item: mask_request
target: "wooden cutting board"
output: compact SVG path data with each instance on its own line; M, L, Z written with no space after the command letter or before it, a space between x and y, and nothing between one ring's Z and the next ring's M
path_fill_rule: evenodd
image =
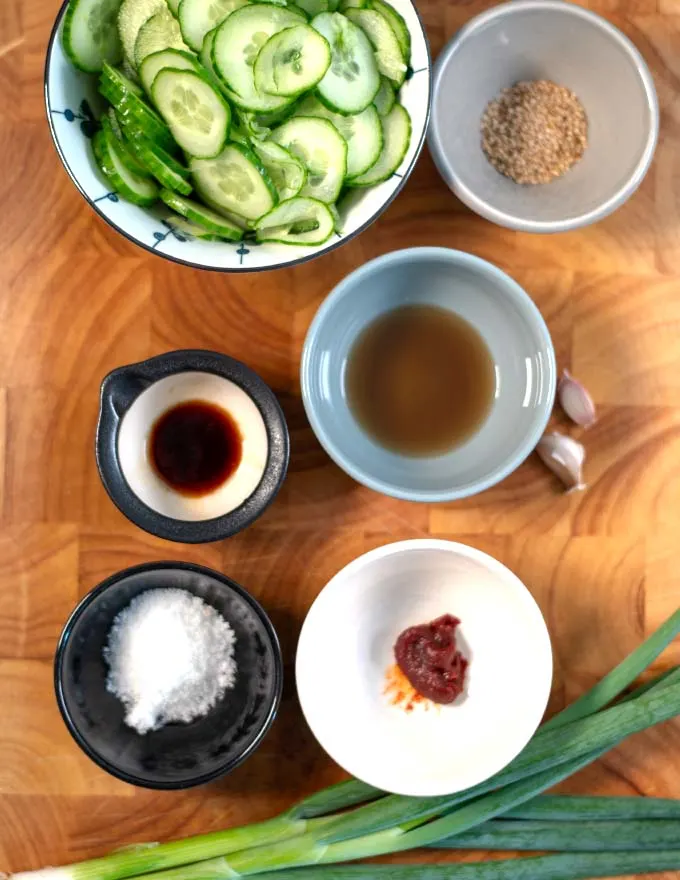
M680 603L678 564L680 516L680 0L594 0L589 5L621 27L639 47L655 74L662 110L662 136L654 165L636 196L612 217L592 228L550 238L502 231L467 211L446 189L425 152L405 190L380 220L359 238L320 260L291 270L248 276L210 274L174 265L135 247L105 225L82 200L58 162L45 122L41 81L45 46L59 4L54 0L0 0L0 819L0 870L26 869L84 858L133 841L162 840L268 817L308 792L342 778L340 772L317 746L302 719L294 694L292 660L298 631L309 604L332 574L363 551L394 539L430 535L460 539L497 556L525 581L542 607L552 633L556 665L552 708L574 698L632 649ZM440 245L471 251L506 269L537 301L553 334L560 362L586 383L598 404L601 420L586 434L588 491L564 496L550 473L532 459L500 486L466 502L429 507L386 499L354 483L332 464L317 444L303 414L297 375L302 339L314 312L332 286L364 261L390 250L414 245ZM62 624L78 598L104 577L130 564L170 558L192 560L227 572L264 602L281 636L288 672L284 704L274 727L255 756L230 777L201 790L179 793L139 791L109 777L81 754L60 721L52 692L52 654ZM279 499L256 526L227 542L205 547L180 546L154 539L129 524L108 500L96 473L93 444L99 381L111 368L183 346L228 352L253 366L281 397L293 436L290 474ZM680 721L638 736L565 785L571 791L680 797ZM419 0L435 55L457 27L489 3ZM663 661L680 663L680 644Z

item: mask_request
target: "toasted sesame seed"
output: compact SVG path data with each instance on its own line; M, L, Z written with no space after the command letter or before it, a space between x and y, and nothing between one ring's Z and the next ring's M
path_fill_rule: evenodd
M499 96L487 105L481 121L482 148L491 164L502 174L521 184L540 184L549 182L561 176L581 158L587 145L587 118L581 102L571 90L547 80L519 82L510 88L504 89Z

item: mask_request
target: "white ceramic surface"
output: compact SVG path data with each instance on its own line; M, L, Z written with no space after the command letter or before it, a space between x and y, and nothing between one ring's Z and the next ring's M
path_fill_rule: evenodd
M297 652L296 671L298 694L307 722L324 750L349 773L383 790L406 795L432 796L453 793L484 781L509 763L525 746L541 721L551 689L552 657L548 630L535 600L515 575L495 559L471 547L447 541L424 539L388 544L359 557L333 577L316 599L303 625ZM446 612L461 618L459 647L470 661L465 692L450 706L417 705L411 713L391 704L384 691L386 669L394 662L393 647L398 636L406 627L430 621Z
M553 407L556 376L555 356L549 332L535 304L517 283L495 266L470 254L443 248L415 248L389 253L362 266L339 283L317 311L305 339L301 365L301 387L305 410L317 437L333 460L354 478L374 490L400 498L428 503L453 500L483 491L508 476L531 453L544 430ZM347 361L355 341L365 327L386 311L412 304L432 304L454 311L475 327L485 340L493 359L496 376L495 400L484 424L464 443L446 454L424 458L401 455L381 447L356 421L347 400L346 379Z
M473 210L495 223L524 231L555 232L584 226L605 217L629 198L644 178L652 159L658 135L659 113L653 79L641 54L623 33L597 14L562 0L514 0L494 7L469 21L452 39L437 58L434 71L434 94L428 143L438 169L454 193ZM486 105L504 89L521 80L550 79L573 90L583 104L588 118L588 146L582 159L561 178L544 185L521 187L497 172L487 160L480 146L480 121Z
M235 510L252 494L262 479L267 462L268 444L265 424L259 409L247 394L233 382L211 373L187 372L173 375L155 382L138 396L123 417L118 436L118 455L121 469L128 484L139 499L156 512L175 519L186 521L200 521L213 519ZM238 425L243 440L242 459L234 473L214 491L201 497L188 497L175 492L157 476L149 460L148 443L152 428L161 415L176 405L191 400L207 401L227 411Z
M173 228L168 211L162 207L143 209L127 203L114 194L95 165L89 140L97 126L92 122L104 105L97 91L97 78L76 71L65 56L60 39L65 3L59 12L48 48L45 72L45 94L47 113L54 142L64 166L83 196L108 223L135 243L166 258L197 267L231 272L265 270L304 262L336 248L369 226L382 212L402 188L413 168L424 143L429 113L431 89L431 67L428 42L420 18L410 0L390 0L406 21L411 35L413 75L405 83L400 92L400 99L412 120L412 135L409 148L398 170L386 181L369 189L351 191L339 206L342 230L320 247L300 247L268 243L260 245L250 241L238 243L216 242L195 239Z

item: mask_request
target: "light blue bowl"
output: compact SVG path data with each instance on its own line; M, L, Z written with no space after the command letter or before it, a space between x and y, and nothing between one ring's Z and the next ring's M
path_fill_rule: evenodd
M363 485L389 496L420 502L443 502L470 496L491 487L513 472L534 449L546 426L554 401L556 378L555 354L549 332L535 304L518 284L495 266L470 254L443 248L413 248L390 253L371 261L345 278L322 303L305 338L301 367L302 398L309 421L320 443L338 466ZM357 337L378 315L403 305L430 304L453 310L479 330L494 358L496 381L495 398L490 414L480 429L464 444L447 453L432 457L410 457L390 452L375 442L358 424L348 406L345 381L348 356Z

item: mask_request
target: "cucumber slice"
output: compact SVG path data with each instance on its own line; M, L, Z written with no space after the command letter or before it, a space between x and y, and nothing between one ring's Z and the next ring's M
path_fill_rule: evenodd
M370 4L370 0L341 0L339 10L344 13L347 9L354 8L368 8Z
M178 162L164 150L144 137L133 123L122 121L122 127L126 137L125 145L134 158L142 167L145 173L154 177L164 187L186 195L191 193L192 187L189 181L189 170Z
M177 19L166 8L155 14L143 24L139 31L135 44L135 64L138 71L145 58L150 55L166 49L189 50L183 40Z
M101 75L99 91L115 108L120 117L131 117L139 126L147 138L156 143L168 152L175 152L178 148L170 131L161 118L141 97L142 93L140 88L116 69L105 63Z
M328 0L328 11L333 12L337 11L339 8L340 4L340 0ZM319 10L322 11L324 10Z
M300 24L274 34L263 46L257 56L253 69L255 85L259 91L278 96L294 97L314 87L324 76L330 65L331 57L329 44L318 32L308 25Z
M329 4L328 0L295 0L297 6L299 7L312 18L317 15L323 12L329 11Z
M231 223L225 218L203 205L190 199L186 199L179 195L166 189L162 189L159 194L163 202L179 214L190 221L199 225L206 231L233 241L240 241L243 236L243 230Z
M183 217L173 213L167 218L167 222L175 231L193 238L209 241L218 241L223 240L217 235L206 231L206 229L189 221Z
M108 141L116 143L118 147L118 156L122 162L129 171L142 177L150 177L146 168L138 162L133 153L128 150L120 125L112 108L110 108L108 113L104 115L100 118L100 124L103 132Z
M369 39L374 49L379 72L393 82L397 88L401 87L405 79L407 69L396 34L387 19L380 13L372 9L348 9L345 14L348 18L362 29Z
M314 117L294 117L272 132L272 139L301 161L307 172L307 180L299 195L329 203L335 201L341 191L347 168L347 144L338 131L328 120Z
M371 104L361 113L353 115L342 115L329 110L314 96L309 96L296 105L295 114L301 116L311 116L328 119L335 127L347 143L347 177L351 177L364 173L376 162L381 152L383 144L382 126L376 108Z
M149 179L132 173L121 161L116 142L107 137L103 130L95 134L92 143L95 157L100 168L116 192L127 201L143 207L153 204L158 199L158 188L154 182Z
M390 82L386 77L381 77L381 86L373 102L380 116L384 117L388 115L395 103L396 99L396 94L393 87Z
M256 223L256 239L262 242L268 241L296 245L318 245L326 241L334 231L334 223L332 215L327 205L317 200L310 198L296 197L284 202Z
M223 148L227 139L231 114L229 106L214 86L203 76L193 71L165 68L158 73L153 83L152 92L154 101L180 147L186 152L198 158L211 158L217 156Z
M116 22L121 0L70 0L65 16L62 37L63 48L73 65L81 71L92 73L101 71L104 61L115 64L122 60L122 46L118 32Z
M276 188L280 202L292 198L300 192L305 184L307 177L306 168L293 155L274 141L253 142L253 149L265 168Z
M115 111L113 107L109 107L106 112L106 117L101 117L100 122L103 129L104 125L104 118L106 118L116 139L122 142L124 139L123 133Z
M263 94L257 90L254 79L253 66L260 50L267 40L277 32L300 23L299 15L286 8L261 3L247 5L235 11L219 27L214 41L212 53L213 65L233 94L232 100L244 109L256 111L270 111L279 109L290 102L290 98Z
M147 55L144 59L139 69L139 75L146 92L150 95L152 85L156 75L164 68L172 68L182 70L199 70L196 58L187 52L175 49L166 49Z
M383 150L377 162L364 174L353 178L347 182L349 186L363 187L372 186L385 180L399 167L405 156L410 142L411 132L411 120L406 110L399 104L395 104L391 112L382 120L384 140Z
M140 29L144 23L156 13L168 9L165 0L122 0L118 14L118 29L125 57L131 65L135 67L135 43Z
M223 213L227 211L243 217L247 220L256 220L271 210L277 202L277 193L262 164L253 152L240 144L231 143L214 159L193 159L189 165L198 191L205 199L207 204Z
M179 7L180 3L180 0L166 0L168 8L169 8L172 14L176 17L178 16Z
M312 25L330 43L332 55L330 68L317 86L317 92L321 100L332 110L345 114L359 113L371 104L380 86L380 80L375 57L370 41L363 31L340 13L323 13L313 18Z
M398 41L404 63L408 65L410 63L411 47L411 40L410 33L404 19L399 12L385 0L370 0L370 7L384 16L393 30Z
M197 51L201 50L205 36L210 30L214 29L226 19L235 10L247 4L250 0L181 0L179 11L179 22L184 39L188 45Z

